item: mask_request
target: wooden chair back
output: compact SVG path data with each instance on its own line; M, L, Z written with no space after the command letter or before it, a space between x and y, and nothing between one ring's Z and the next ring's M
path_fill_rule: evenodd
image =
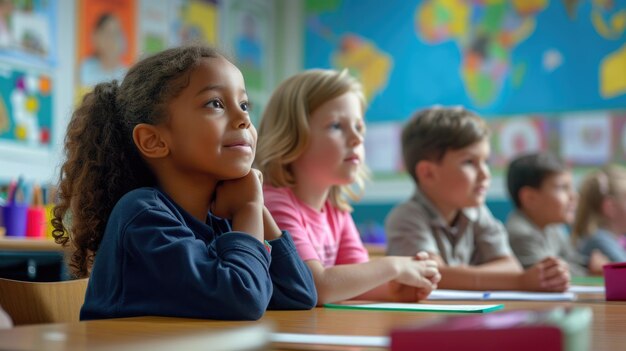
M58 323L79 321L80 309L84 302L88 278L68 281L52 282L26 282L0 278L0 305L9 315L15 325L46 323Z

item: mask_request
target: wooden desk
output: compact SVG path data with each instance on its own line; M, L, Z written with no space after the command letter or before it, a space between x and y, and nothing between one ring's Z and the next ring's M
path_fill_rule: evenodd
M0 237L0 251L48 251L63 252L64 248L60 245L49 239L32 238L12 237Z
M41 349L67 350L72 349L145 349L147 344L154 346L156 341L163 345L175 346L179 350L210 349L206 344L191 344L188 340L196 340L216 329L260 323L273 326L274 332L317 334L387 336L392 328L418 323L442 316L442 314L405 312L341 310L317 308L311 311L268 311L260 322L232 322L186 319L157 317L145 317L62 324L17 327L10 330L0 330L0 349L22 350ZM623 348L626 343L626 302L608 302L596 297L573 302L504 302L505 310L526 309L536 310L559 306L589 306L593 312L591 350L615 350ZM322 350L337 350L343 348L335 346L297 345L297 349ZM271 349L289 349L294 345L274 344ZM345 350L374 349L368 348L350 347Z
M386 255L386 246L387 245L383 244L365 243L364 246L368 252L369 256L372 257L382 257Z
M238 328L264 328L266 337L270 327L262 322L224 322L186 319L146 317L147 318L107 320L58 324L50 324L16 327L12 329L0 330L0 350L123 350L144 350L149 351L172 350L212 350L211 345L218 333L232 331L236 333ZM223 350L225 348L215 347L215 349Z

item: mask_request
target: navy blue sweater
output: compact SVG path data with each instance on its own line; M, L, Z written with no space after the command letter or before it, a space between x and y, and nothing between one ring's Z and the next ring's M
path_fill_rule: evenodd
M149 315L232 320L252 320L260 318L266 309L309 309L315 306L317 298L311 272L299 257L290 235L286 232L279 238L271 241L271 256L263 245L249 234L231 231L230 222L208 214L207 223L202 223L181 208L163 192L154 188L142 188L131 191L121 198L112 211L101 243L97 252L80 316L82 320Z

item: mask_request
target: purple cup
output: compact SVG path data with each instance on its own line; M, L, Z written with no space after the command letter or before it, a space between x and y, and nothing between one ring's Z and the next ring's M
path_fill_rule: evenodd
M24 237L26 234L27 212L28 206L27 204L13 203L6 203L2 209L3 215L4 226L6 230L6 236L15 237Z

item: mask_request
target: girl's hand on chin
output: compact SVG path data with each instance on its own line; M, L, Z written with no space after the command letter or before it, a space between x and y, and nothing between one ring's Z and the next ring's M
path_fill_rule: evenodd
M211 212L215 215L222 218L232 219L235 214L244 208L251 206L259 207L260 210L263 206L262 179L262 173L254 168L249 173L243 177L235 179L219 182L215 190L215 198L211 206Z

